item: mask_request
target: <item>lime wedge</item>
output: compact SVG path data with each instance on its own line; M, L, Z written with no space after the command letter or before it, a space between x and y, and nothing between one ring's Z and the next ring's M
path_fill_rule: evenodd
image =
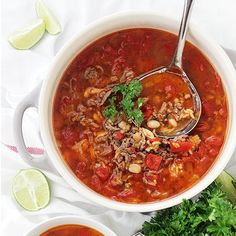
M41 38L43 35L45 31L45 24L43 20L44 19L38 18L40 19L37 19L28 26L21 29L12 34L9 38L9 43L10 41L11 45L17 49L28 49L35 45Z
M230 200L234 203L236 203L236 182L231 175L230 176L227 172L223 171L216 180L216 182L220 184L221 186L222 191L224 191L229 199Z
M13 181L12 186L12 190L15 198L19 205L25 209L31 211L35 211L45 207L49 203L50 199L50 192L49 185L46 178L44 174L38 170L34 169L21 169L14 178Z
M48 32L49 33L53 35L58 34L60 31L61 33L61 27L59 23L55 17L52 13L46 6L42 0L37 0L36 3L36 11L39 17L43 19L45 23L46 29Z

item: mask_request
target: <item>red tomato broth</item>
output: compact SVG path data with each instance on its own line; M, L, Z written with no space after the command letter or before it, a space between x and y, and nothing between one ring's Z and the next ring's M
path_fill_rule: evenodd
M173 55L177 39L176 35L164 31L153 29L129 29L110 34L99 39L79 53L65 71L56 92L53 109L53 117L54 133L60 153L69 166L81 181L95 191L114 200L132 203L149 202L167 198L184 191L198 181L208 170L215 160L223 144L226 133L228 114L226 95L219 76L208 60L195 46L187 41L184 52L183 65L184 69L199 92L203 105L202 115L199 123L190 135L197 135L202 139L199 148L190 155L183 153L177 153L178 158L175 162L170 161L169 166L162 168L162 173L147 178L153 178L157 182L156 186L145 185L142 181L144 173L133 174L129 181L132 187L129 191L121 186L112 184L114 179L112 172L113 167L110 162L115 154L113 150L104 157L104 163L108 163L105 169L98 171L96 167L96 161L99 156L93 146L94 138L104 131L103 124L105 118L102 115L102 108L97 106L87 106L88 98L83 95L87 88L95 86L101 89L116 82L115 77L121 78L125 69L131 68L136 76L160 66L165 66L169 64ZM78 122L79 118L73 113L81 103L85 106L87 110L83 113L86 118L83 125ZM142 94L154 95L155 90L144 86ZM78 147L79 151L72 148L75 142L86 140ZM150 105L158 105L154 99L150 99ZM85 124L92 119L97 125ZM186 102L186 107L192 107L192 102ZM122 135L116 134L118 138L122 139ZM178 88L185 90L182 85ZM172 86L176 87L173 81ZM164 96L160 93L160 97Z
M39 235L42 236L79 236L77 235L84 236L103 236L105 235L92 228L86 226L80 225L76 225L70 224L68 225L62 225L52 228L41 234Z

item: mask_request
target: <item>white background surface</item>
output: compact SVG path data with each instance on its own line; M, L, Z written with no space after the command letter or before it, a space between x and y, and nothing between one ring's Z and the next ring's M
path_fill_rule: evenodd
M32 20L36 17L34 0L2 0L2 83L1 87L2 103L1 109L2 119L2 129L1 142L8 144L14 145L12 134L12 114L14 108L22 97L23 97L38 84L39 80L43 79L43 73L47 68L55 55L64 43L89 23L103 16L120 11L139 9L147 9L154 10L175 18L180 19L183 5L183 0L45 0L45 2L53 11L58 18L64 28L62 33L57 36L52 36L45 34L44 38L34 47L30 50L24 51L19 51L12 48L7 41L9 34L19 27L23 26ZM70 213L83 214L81 215L92 214L97 219L111 227L121 236L128 236L141 225L146 217L139 214L126 214L121 212L105 211L104 209L87 207L78 201L74 206L65 202L61 201L59 194L62 186L55 184L53 191L54 197L52 202L45 212L41 211L37 213L27 213L18 208L12 199L10 188L12 176L16 174L17 170L26 166L20 159L18 155L2 146L2 156L1 154L2 168L2 235L7 236L19 236L24 235L24 232L35 224L46 218L63 213L63 209L70 209ZM236 50L236 0L195 0L195 4L191 21L194 21L201 28L206 31L220 44L224 47L229 49ZM26 126L27 132L26 136L30 146L39 146L37 136L37 115L31 114L27 117ZM68 195L72 196L76 199L75 193L68 190ZM54 178L54 183L58 182Z

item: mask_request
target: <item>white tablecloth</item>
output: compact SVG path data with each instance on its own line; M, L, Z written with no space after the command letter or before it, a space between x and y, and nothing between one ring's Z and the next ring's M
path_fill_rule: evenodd
M1 153L1 173L2 181L1 204L2 218L1 235L8 236L21 236L30 228L43 220L54 216L66 214L76 214L94 218L110 227L120 236L128 236L141 227L141 225L149 216L137 213L130 213L118 212L110 210L90 204L85 204L80 196L66 185L58 177L48 174L52 184L52 201L48 207L37 212L32 213L24 211L18 207L12 197L11 190L11 180L18 170L27 166L15 151L14 146L12 122L13 111L18 102L44 78L43 74L55 55L64 43L89 23L103 16L120 11L132 9L147 9L156 10L174 18L180 18L183 4L183 0L86 0L45 0L46 4L51 8L60 21L63 27L63 32L57 36L53 36L46 34L42 40L34 47L30 50L23 51L19 51L12 48L7 41L9 34L19 27L29 22L36 17L34 0L2 0L2 77L1 94L2 98L1 111L2 118ZM236 32L235 28L236 16L236 0L196 0L193 12L192 20L206 31L224 47L236 51ZM24 121L24 128L27 145L32 147L43 148L38 137L38 127L37 114L33 111L28 111ZM235 168L229 168L232 174L236 174ZM236 155L234 155L234 162L236 158ZM11 145L6 147L4 144Z

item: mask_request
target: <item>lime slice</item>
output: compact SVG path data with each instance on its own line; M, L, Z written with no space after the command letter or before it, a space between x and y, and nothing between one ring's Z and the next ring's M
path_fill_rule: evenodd
M52 13L46 6L42 0L37 0L36 3L36 11L39 17L40 17L44 20L47 32L53 35L58 34L60 31L61 33L61 27L59 23L55 17Z
M35 211L45 207L49 203L50 199L50 192L49 185L45 176L45 175L38 170L34 169L21 169L14 178L13 181L12 186L12 190L15 198L19 205L23 207L25 209L31 211Z
M230 200L234 203L236 203L236 182L231 175L230 176L227 172L223 171L216 180L216 182L220 184L221 186L222 191L224 191L229 199Z
M43 20L44 19L38 18L40 19L37 19L28 26L21 29L12 34L9 38L9 43L10 41L11 45L17 49L28 49L35 45L41 38L43 35L45 31L45 24Z

